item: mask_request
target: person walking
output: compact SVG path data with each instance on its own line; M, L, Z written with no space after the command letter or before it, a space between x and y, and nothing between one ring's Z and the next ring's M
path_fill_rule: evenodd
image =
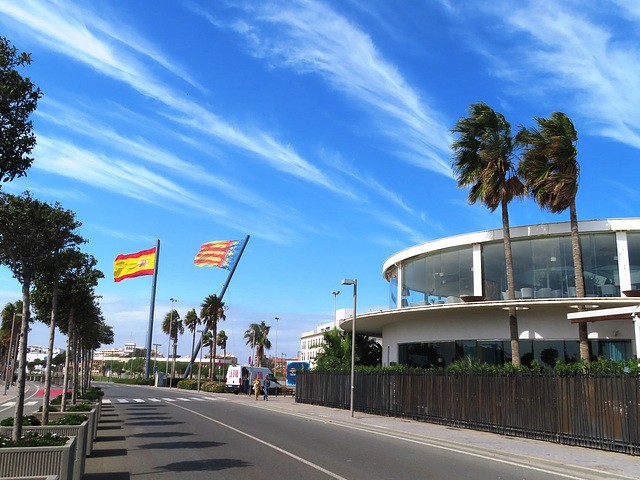
M255 399L257 402L260 393L260 389L261 385L260 380L256 377L253 384L255 392Z
M265 376L262 386L263 386L264 393L263 400L268 401L268 392L270 385L270 381L268 377L269 376Z

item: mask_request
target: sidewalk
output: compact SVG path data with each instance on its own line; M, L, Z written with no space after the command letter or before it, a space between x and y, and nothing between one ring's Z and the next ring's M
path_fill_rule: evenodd
M453 427L427 423L404 419L380 416L356 412L352 418L349 411L298 403L292 397L270 396L268 402L241 394L230 396L233 401L256 407L288 414L302 415L324 421L358 427L418 440L438 448L466 452L470 454L480 454L505 461L515 461L529 463L534 459L547 465L564 470L571 474L581 478L622 479L640 479L640 459L634 456L592 449L564 445ZM213 395L207 393L199 392L204 395Z

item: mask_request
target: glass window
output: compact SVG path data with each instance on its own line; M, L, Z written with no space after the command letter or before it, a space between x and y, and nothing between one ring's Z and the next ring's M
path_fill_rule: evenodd
M390 295L389 298L389 308L394 309L398 308L398 301L397 297L398 291L398 270L395 266L390 269L389 280Z
M628 247L631 279L632 289L636 290L640 289L640 233L635 233L627 232L627 239Z
M458 247L419 257L404 264L402 275L403 283L402 287L403 306L413 306L426 305L430 303L443 303L447 301L458 301L462 295L473 295L472 246L468 247Z
M616 244L615 233L607 233L605 234L596 234L580 235L581 240L583 264L585 288L586 296L620 296L620 283L618 267L617 248Z

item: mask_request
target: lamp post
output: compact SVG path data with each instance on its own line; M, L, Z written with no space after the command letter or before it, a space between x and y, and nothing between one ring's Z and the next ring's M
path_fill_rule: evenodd
M334 295L334 328L338 327L337 326L336 324L337 322L337 295L340 294L340 291L334 291L330 292Z
M5 381L4 395L7 395L7 390L10 384L13 380L13 373L14 369L12 363L15 357L12 355L15 320L16 316L22 317L22 314L17 314L14 309L12 322L11 335L7 361L5 367L4 381Z
M155 377L157 359L158 353L158 347L162 344L153 344L155 348L154 366L153 371L154 369L154 375Z
M275 358L275 374L277 378L278 362L277 352L278 350L278 341L277 343L278 336L278 323L279 317L275 317L276 323L276 336L275 353L276 351Z
M172 332L173 316L173 308L174 302L178 301L172 297L171 299L170 297L171 305L170 318L169 331L169 335L168 354L166 366L166 374L168 377L168 365L169 365L168 361L170 357L171 341L173 330ZM170 379L169 382L169 388L173 387L172 386L172 379ZM174 352L175 350L175 340L174 342ZM173 375L173 370L172 372L172 377ZM174 357L174 361L175 363L175 359Z
M352 328L351 351L351 381L350 404L350 409L351 417L355 416L354 415L354 383L355 377L354 373L355 367L355 345L356 341L355 337L356 333L356 315L357 293L357 279L343 279L341 283L344 285L353 285L354 289L353 302L353 319Z
M202 364L202 352L204 348L200 348L200 358L198 371L197 388L198 393L200 390L201 370ZM197 332L202 334L205 331L203 330L197 330Z

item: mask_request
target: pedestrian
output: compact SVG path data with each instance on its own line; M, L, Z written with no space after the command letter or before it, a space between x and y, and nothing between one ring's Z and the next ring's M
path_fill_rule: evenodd
M246 395L250 395L250 386L249 381L248 374L245 373L243 377L243 381L244 391Z
M260 393L260 389L261 385L260 380L256 377L253 384L255 392L255 399L257 402Z
M267 375L265 378L263 382L263 388L264 392L263 400L268 401L268 392L270 385L270 381Z

